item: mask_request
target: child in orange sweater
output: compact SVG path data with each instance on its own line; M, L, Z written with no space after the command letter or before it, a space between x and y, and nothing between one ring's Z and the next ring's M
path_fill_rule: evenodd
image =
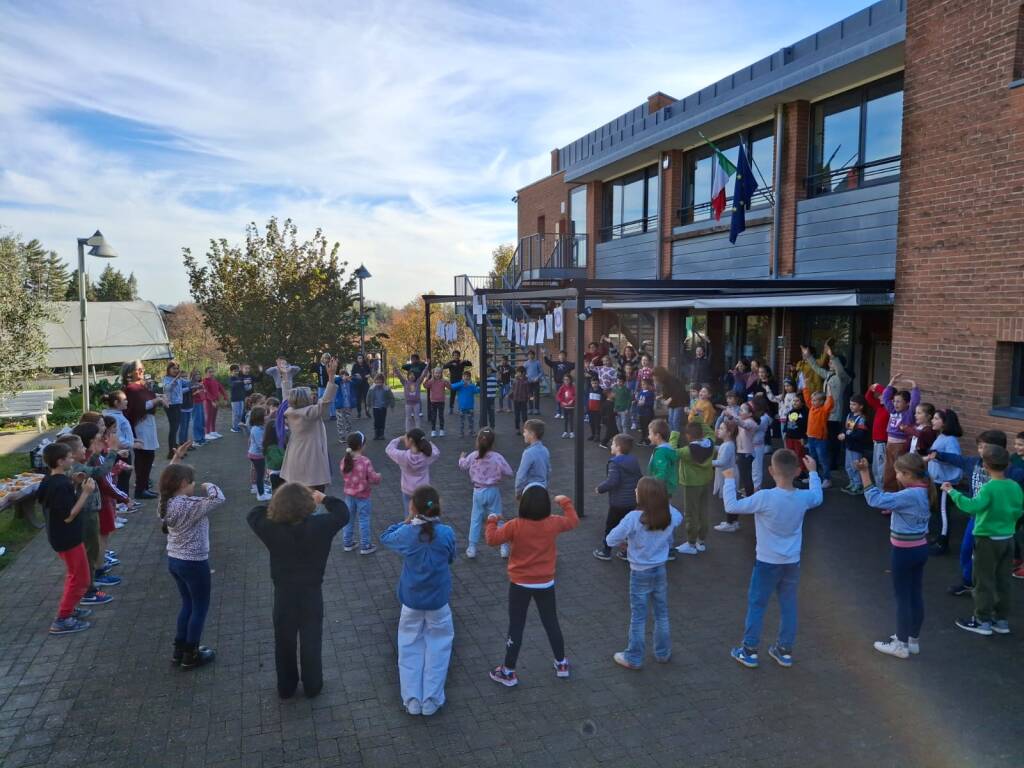
M832 397L827 395L823 392L813 392L806 386L803 391L805 402L810 404L808 413L807 428L807 452L817 463L822 490L831 487L830 474L828 433L827 422L834 405Z
M489 546L512 544L508 561L509 587L509 625L504 664L490 671L491 680L511 688L518 683L515 667L520 649L527 613L531 599L536 601L539 614L553 651L556 677L569 678L569 661L565 658L564 641L556 613L555 580L557 553L557 535L578 527L579 519L571 500L562 494L553 499L562 509L563 515L551 515L551 500L547 490L540 485L532 484L524 489L519 506L519 516L498 528L498 515L490 515L486 523L485 538Z

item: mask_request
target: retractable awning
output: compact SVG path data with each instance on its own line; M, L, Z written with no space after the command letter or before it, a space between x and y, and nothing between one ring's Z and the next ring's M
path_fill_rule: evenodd
M601 308L610 310L665 309L675 308L714 309L789 308L883 306L893 305L893 293L865 294L853 292L837 292L831 293L756 295L741 295L706 298L653 300L605 301Z

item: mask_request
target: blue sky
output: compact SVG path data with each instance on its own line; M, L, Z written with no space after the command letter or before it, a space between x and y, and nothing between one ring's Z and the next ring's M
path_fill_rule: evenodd
M514 191L548 172L550 152L626 111L658 89L679 98L863 7L867 2L787 0L700 2L404 2L247 2L36 2L0 0L0 93L0 227L40 240L70 261L76 239L100 228L120 253L119 268L137 273L143 298L170 304L189 297L180 257L182 246L202 255L211 237L241 241L246 222L291 216L306 234L321 226L353 267L363 262L375 277L366 284L369 297L400 305L426 290L451 291L451 274L486 272L492 247L515 239Z

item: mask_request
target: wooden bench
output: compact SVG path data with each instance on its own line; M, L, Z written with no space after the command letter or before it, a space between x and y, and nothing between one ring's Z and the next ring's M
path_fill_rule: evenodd
M35 418L37 425L39 433L48 427L48 415L53 406L54 398L54 390L37 390L20 392L13 396L0 399L0 419L16 419Z

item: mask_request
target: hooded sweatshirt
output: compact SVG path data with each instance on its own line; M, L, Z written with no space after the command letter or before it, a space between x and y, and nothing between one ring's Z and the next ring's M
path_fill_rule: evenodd
M709 485L713 482L715 471L712 462L714 451L714 442L708 438L692 441L679 449L679 434L674 432L670 437L670 444L677 449L679 485L692 487Z
M429 466L440 457L440 450L431 442L432 450L430 457L419 451L414 451L400 447L401 436L392 440L385 448L386 455L399 466L401 473L400 487L403 494L412 495L418 487L430 484Z
M596 489L598 493L607 493L610 507L633 509L636 502L635 492L639 481L643 475L642 470L635 456L631 454L624 454L611 457L607 464L607 477Z

